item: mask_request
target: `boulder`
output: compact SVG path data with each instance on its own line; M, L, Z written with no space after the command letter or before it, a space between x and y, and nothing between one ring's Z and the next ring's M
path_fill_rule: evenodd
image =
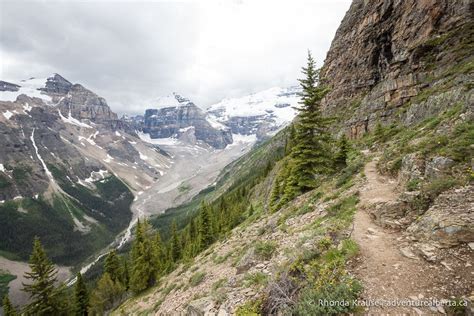
M404 184L412 180L419 179L423 176L425 167L425 163L423 159L419 153L413 153L406 155L402 158L402 162L400 170L398 176L398 180L400 184Z
M458 245L462 243L469 243L474 241L474 186L470 185L458 189L454 189L446 191L436 198L432 206L419 219L415 221L408 227L407 232L412 235L418 240L437 243L442 247L449 247Z
M425 174L426 178L430 179L431 180L440 178L446 176L449 172L451 167L453 166L454 162L452 159L445 157L439 156L433 158L429 161L426 163Z

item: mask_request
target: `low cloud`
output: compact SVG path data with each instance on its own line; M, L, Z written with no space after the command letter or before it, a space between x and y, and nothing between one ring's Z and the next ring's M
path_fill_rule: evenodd
M239 1L98 1L6 1L0 2L0 56L1 60L0 79L22 79L33 76L45 76L57 71L72 82L80 83L104 97L115 111L121 113L142 113L145 108L152 107L155 98L175 91L192 99L196 104L205 107L227 97L233 97L255 92L274 86L295 85L300 74L300 68L305 62L307 48L311 49L320 67L342 17L349 7L350 0L290 1L243 0Z

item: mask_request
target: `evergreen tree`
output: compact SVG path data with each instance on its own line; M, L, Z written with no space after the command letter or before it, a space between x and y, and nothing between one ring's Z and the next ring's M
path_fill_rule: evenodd
M213 235L212 222L210 211L208 206L204 204L204 201L201 205L199 225L199 233L200 241L199 239L201 249L205 248L212 243L213 239Z
M88 293L87 288L83 280L81 273L77 273L76 281L74 291L74 315L79 316L87 316L88 314L89 302L89 297Z
M25 278L32 282L28 284L23 284L23 291L24 291L30 294L31 301L25 308L25 314L30 315L50 315L59 314L61 311L61 306L58 298L60 291L55 286L57 270L47 256L39 240L36 236L33 243L33 250L29 262L31 272L25 272Z
M138 293L153 285L156 279L156 256L154 247L152 245L150 233L150 227L147 221L141 223L137 221L136 235L132 246L131 257L132 262L130 280L130 288L136 293Z
M122 275L121 271L120 262L116 252L116 250L111 250L113 251L110 251L105 260L104 267L104 271L108 273L114 282L121 281L121 277Z
M154 237L153 248L154 246L154 251L153 251L155 256L154 260L155 264L157 267L157 272L158 274L162 272L164 270L166 262L166 257L163 244L160 233L156 233Z
M349 154L350 147L345 134L343 134L340 139L338 143L338 151L334 160L337 167L345 167L347 164L348 152Z
M179 259L181 255L181 245L179 239L177 225L175 220L172 221L171 230L171 257L173 262L177 262Z
M308 59L307 66L302 71L306 78L298 80L302 88L300 105L297 109L299 113L298 121L296 123L295 143L291 153L292 162L291 171L291 176L289 180L291 188L287 188L288 197L292 198L296 194L302 193L317 187L316 175L329 173L333 165L330 148L330 143L331 139L328 131L329 119L323 117L320 106L320 102L327 92L325 88L319 85L319 71L316 70L314 60L308 51Z
M8 295L5 295L3 299L2 305L4 316L17 316L18 314L16 310L12 305L9 299Z
M385 137L385 134L384 129L380 121L377 121L374 132L374 136L377 141L383 141Z
M96 287L92 293L90 300L90 306L89 313L93 315L104 315L106 311L111 309L122 299L125 289L119 282L114 282L108 273L104 273L98 282Z
M121 260L120 268L121 272L121 279L120 279L123 286L128 290L129 288L129 283L130 279L129 272L128 261L125 257L121 257L120 262Z
M285 155L287 155L291 153L292 148L293 148L295 143L296 133L295 125L293 124L291 124L289 128L289 134L286 140L285 147Z

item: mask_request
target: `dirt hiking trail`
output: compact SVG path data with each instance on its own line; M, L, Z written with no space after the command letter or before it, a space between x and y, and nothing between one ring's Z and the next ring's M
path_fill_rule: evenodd
M361 280L364 287L361 299L370 300L392 300L396 299L421 300L431 297L437 297L435 293L430 293L432 279L429 275L431 267L429 263L420 259L412 259L402 255L396 241L401 238L401 233L385 229L376 225L366 211L378 204L391 201L397 199L396 186L396 181L378 174L376 167L377 160L375 158L365 166L366 184L360 189L360 206L354 217L354 225L353 238L358 244L360 248L360 255L357 259L353 273ZM392 307L371 307L366 310L371 314L400 315L432 314L444 311L418 307Z

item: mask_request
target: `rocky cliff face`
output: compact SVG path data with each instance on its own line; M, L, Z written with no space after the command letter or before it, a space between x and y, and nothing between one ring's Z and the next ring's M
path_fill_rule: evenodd
M44 93L53 97L53 101L60 110L64 116L72 115L74 117L80 119L88 119L92 121L104 121L117 120L117 115L111 111L104 98L100 97L91 91L78 84L73 84L58 74L56 74L46 80L45 87L40 89Z
M459 247L474 240L474 218L472 212L472 199L467 198L472 190L471 179L468 174L474 169L473 148L474 95L473 91L474 73L474 0L449 0L407 1L383 0L354 0L335 36L321 73L331 89L323 101L325 112L340 119L336 130L340 129L354 139L364 136L377 138L377 131L385 135L373 146L383 153L378 168L383 172L398 176L398 188L402 193L396 202L375 207L370 213L378 224L404 231L411 240L418 240L421 248Z
M411 125L439 112L458 102L467 102L468 94L460 93L460 88L456 83L472 69L473 29L473 1L431 0L427 1L357 0L352 3L337 32L327 56L322 73L331 89L325 100L324 104L328 113L338 115L344 119L347 134L354 138L359 137L371 129L379 122L383 125L398 121L406 125ZM427 95L442 93L442 97L435 100Z
M216 148L225 148L228 144L232 143L232 134L225 126L213 127L206 118L206 114L199 108L191 102L182 98L178 95L175 95L176 99L180 104L176 106L167 107L159 109L150 109L146 110L143 123L143 132L149 133L151 138L168 138L172 137L179 138L184 134L189 134L190 128L192 128L195 139L202 141ZM189 139L189 135L185 136Z

